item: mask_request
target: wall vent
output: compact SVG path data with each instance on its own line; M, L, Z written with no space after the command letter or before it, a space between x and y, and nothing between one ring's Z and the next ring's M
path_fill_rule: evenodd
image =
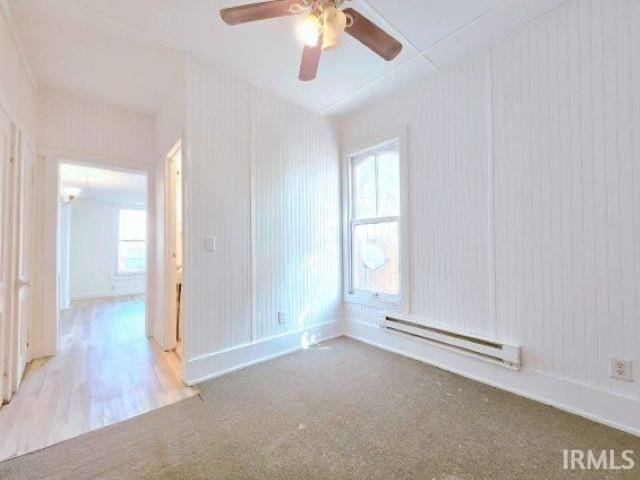
M430 343L438 345L471 356L502 365L513 370L520 370L520 347L501 343L485 338L458 333L427 325L410 320L399 318L395 316L385 316L383 327L389 330L423 339Z

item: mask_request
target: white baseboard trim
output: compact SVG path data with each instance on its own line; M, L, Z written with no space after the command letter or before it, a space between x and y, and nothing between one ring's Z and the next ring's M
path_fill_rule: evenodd
M471 379L557 408L635 435L640 437L640 401L600 390L585 385L524 368L518 372L434 345L416 338L388 331L375 325L356 320L336 320L316 326L298 330L192 359L187 362L184 381L190 386L266 361L303 349L305 343L314 344L342 336L346 336L382 349L406 356Z
M567 380L524 368L519 371L514 371L442 348L412 337L388 331L378 326L355 320L348 320L343 324L345 335L373 346L421 361L460 375L560 409L635 435L640 437L640 401L596 389L590 386Z
M340 320L335 320L318 325L267 338L254 343L246 344L191 359L187 362L184 374L184 380L187 385L191 386L271 359L306 348L306 346L315 344L344 335L344 323Z

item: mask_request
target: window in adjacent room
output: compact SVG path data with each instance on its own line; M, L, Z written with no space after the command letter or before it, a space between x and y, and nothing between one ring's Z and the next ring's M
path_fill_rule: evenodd
M349 284L347 294L353 300L399 303L402 299L402 264L401 260L402 246L402 190L399 140L393 140L348 157L349 165L349 206L347 266Z
M117 275L132 275L145 273L146 269L146 214L145 210L136 209L120 208L118 212L117 267Z

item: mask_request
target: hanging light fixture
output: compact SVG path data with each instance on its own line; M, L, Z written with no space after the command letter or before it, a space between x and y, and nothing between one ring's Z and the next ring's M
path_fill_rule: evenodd
M296 29L297 35L304 45L298 78L304 82L316 79L323 50L331 50L341 45L341 34L348 34L385 60L390 61L396 58L402 49L402 44L366 17L352 8L342 8L348 0L266 0L252 1L256 2L220 9L220 17L227 25L238 25L255 21L286 17L300 14L305 16Z
M330 5L324 7L323 12L323 26L324 24L323 37L322 50L326 51L334 49L341 45L341 37L347 25L347 18L344 12Z
M299 38L306 46L313 47L317 46L321 31L321 24L318 15L314 12L307 16L297 29L297 33Z

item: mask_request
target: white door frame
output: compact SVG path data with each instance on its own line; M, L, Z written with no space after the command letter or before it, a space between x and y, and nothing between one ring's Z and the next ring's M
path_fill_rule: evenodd
M163 265L164 271L164 330L165 334L164 349L171 350L175 348L177 335L176 324L176 309L177 305L175 287L176 282L175 263L173 256L176 246L176 239L175 196L176 192L172 168L175 169L174 158L181 150L181 141L178 141L165 157L164 166L164 207L163 211L164 219L164 242L163 255L164 261Z
M189 205L188 198L189 194L188 171L188 153L184 148L184 135L182 139L178 139L174 145L157 164L157 190L158 194L157 213L158 258L156 275L159 295L156 313L156 331L158 341L165 351L169 351L175 348L176 344L175 321L175 308L174 303L166 300L167 291L171 295L175 295L172 284L173 274L173 262L171 258L171 249L166 244L166 237L174 234L167 231L167 168L168 160L175 156L176 152L181 151L182 207L182 257L183 261L181 306L182 344L181 367L181 378L183 382L188 378L187 371L190 348L188 331L189 325L189 316L188 312L189 300L189 241L188 219Z
M34 263L33 246L33 231L36 207L33 186L36 161L36 147L25 134L12 123L10 146L9 161L4 164L2 220L3 224L2 253L2 261L0 266L2 270L2 331L0 331L2 374L0 385L1 400L6 403L18 389L31 355L28 341L33 324L34 307L33 294ZM27 306L26 319L21 316L26 313L20 310L20 289L28 286L31 290ZM29 279L22 279L20 273L22 249L26 249L26 261L30 263L28 267ZM26 182L31 182L31 201L23 205L22 184L26 173ZM31 167L27 172L22 171L24 147L28 147L33 157ZM27 238L22 237L23 232L21 222L25 217L30 223ZM30 209L23 211L23 206Z
M15 137L18 145L11 167L10 179L12 186L12 209L13 213L11 235L11 250L10 283L8 284L13 331L11 362L12 366L11 375L12 390L17 392L27 365L30 360L29 338L33 324L33 272L34 262L33 235L35 215L35 200L34 181L36 162L36 150L23 135L19 134ZM21 299L22 289L30 289L26 304L27 312L22 310L23 304ZM25 171L26 153L26 147L30 148L32 157L30 168ZM28 277L22 276L23 260L28 273ZM24 197L23 187L31 198Z
M10 401L13 392L12 383L12 373L14 369L12 364L13 324L11 313L11 273L13 262L11 254L13 234L11 226L13 215L12 163L17 153L16 148L17 127L0 106L0 117L8 131L5 147L0 155L2 174L0 180L2 184L0 218L2 229L0 240L0 404Z
M153 259L156 251L155 220L156 201L155 190L155 165L133 162L117 162L98 156L57 149L45 149L39 153L46 158L44 203L45 231L44 259L42 268L44 283L43 289L46 293L43 299L43 320L44 326L43 339L45 355L54 355L58 353L60 346L59 338L60 332L59 303L59 270L57 250L58 246L58 227L60 183L59 168L61 164L71 164L146 175L147 197L147 260L145 324L145 333L148 338L153 337L150 310L158 293L156 288L157 284Z

